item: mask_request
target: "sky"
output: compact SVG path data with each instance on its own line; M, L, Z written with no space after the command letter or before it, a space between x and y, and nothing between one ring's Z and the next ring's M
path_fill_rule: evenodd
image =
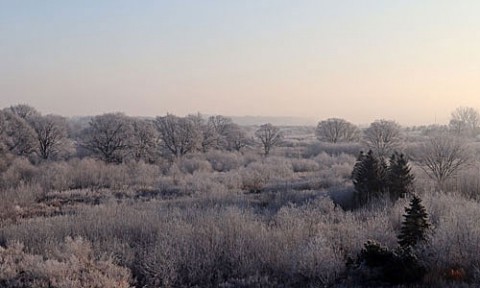
M459 106L480 107L480 1L410 0L293 1L279 0L190 0L161 1L91 0L78 1L50 0L0 0L0 108L20 103L29 104L43 113L52 113L67 116L94 115L109 112L122 112L134 116L154 116L169 113L184 115L191 113L218 114L229 116L293 116L321 120L332 117L342 118L357 124L369 123L377 119L392 119L403 125L447 124L451 112Z

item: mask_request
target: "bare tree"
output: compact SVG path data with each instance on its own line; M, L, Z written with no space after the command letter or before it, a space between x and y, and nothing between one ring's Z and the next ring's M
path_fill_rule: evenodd
M316 133L317 136L320 141L324 141L332 143L343 142L351 142L359 140L359 131L357 127L351 123L343 119L335 118L329 118L329 119L319 122L317 126Z
M450 128L455 134L459 135L463 135L474 136L478 133L480 121L480 115L478 111L473 108L469 107L460 107L453 111L451 115L451 119L449 124Z
M228 141L227 139L231 129L233 129L234 125L233 121L229 118L219 115L209 117L207 125L208 126L214 140L214 148L219 149L226 149L228 145Z
M156 118L155 122L161 141L161 145L164 149L163 150L171 156L179 158L188 153L196 151L200 149L202 144L202 133L198 129L198 123L191 117L178 117L168 113L166 116Z
M40 114L36 109L31 106L24 104L19 104L17 105L11 106L7 109L14 114L25 120L29 120L31 118L35 117L40 116Z
M278 127L276 127L269 123L266 124L262 125L261 125L259 129L255 131L255 136L259 139L262 145L264 151L264 155L267 156L270 154L271 149L275 146L279 145L283 139L283 136Z
M243 148L247 146L252 144L254 141L250 138L247 135L247 134L243 128L238 125L233 123L226 132L227 149L230 150L240 151Z
M402 141L401 126L394 121L388 120L377 120L370 124L370 125L364 132L364 140L369 149L370 149L376 154L380 157L384 158L388 156L401 146Z
M128 150L131 146L131 143L133 132L131 121L128 117L121 113L109 113L97 116L96 116L89 122L89 126L87 129L83 146L101 157L105 161L111 163L121 163L125 158Z
M4 112L2 111L0 111L0 156L2 156L3 158L4 155L8 150L6 146L6 136L7 120Z
M2 137L3 145L7 151L16 155L23 156L28 156L35 152L36 144L35 136L35 132L29 124L24 119L20 117L8 110L0 111L2 115L2 121L0 130L2 130Z
M193 125L195 130L198 131L200 138L200 144L202 152L206 152L211 149L216 148L217 141L218 137L219 137L214 128L200 113L195 114L190 114L185 118Z
M38 151L41 158L46 160L56 156L61 151L62 147L66 143L67 131L66 119L60 116L52 115L48 115L44 116L33 116L29 121L35 131L38 144Z
M159 135L153 122L149 120L137 119L132 120L133 131L132 146L134 158L138 161L143 160L144 162L151 163L155 162L158 149L158 141Z
M418 156L418 161L421 167L426 173L430 177L436 181L439 188L443 188L445 181L460 169L466 165L469 161L470 154L465 143L458 138L447 135L436 135L438 136L431 137L423 146Z
M228 131L229 128L234 124L231 118L225 117L221 115L217 115L215 116L211 116L208 121L210 124L218 134L222 135L226 135Z

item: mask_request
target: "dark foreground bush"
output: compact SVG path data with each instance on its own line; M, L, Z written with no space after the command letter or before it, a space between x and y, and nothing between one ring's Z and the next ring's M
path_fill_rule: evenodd
M350 260L348 265L356 281L367 284L370 286L389 284L407 284L419 282L426 273L426 269L419 262L417 258L410 248L398 248L392 251L376 242L372 241L367 241L355 261Z

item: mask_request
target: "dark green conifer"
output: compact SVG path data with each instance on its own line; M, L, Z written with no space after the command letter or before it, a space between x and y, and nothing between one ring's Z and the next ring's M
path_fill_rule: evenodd
M399 241L398 240L399 245L403 248L413 247L418 243L422 241L426 241L427 237L427 231L430 226L428 222L428 215L424 206L422 205L421 200L418 196L414 195L410 203L409 207L405 208L404 220L402 223L401 231L398 237Z
M408 160L404 156L403 154L399 154L396 152L389 158L389 164L387 180L388 190L391 200L394 201L398 200L399 198L403 198L412 193L413 193L413 185L414 177L408 164Z
M371 150L365 155L362 151L359 156L352 172L352 178L355 189L355 200L358 205L361 205L365 204L374 198L382 196L385 190L386 174L386 166L383 160L376 158Z

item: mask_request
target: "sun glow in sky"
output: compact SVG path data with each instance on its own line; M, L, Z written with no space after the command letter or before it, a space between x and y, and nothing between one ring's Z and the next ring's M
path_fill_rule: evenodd
M404 125L446 123L451 112L458 106L470 106L480 110L480 1L407 0L377 1L288 1L284 0L226 1L128 1L124 0L86 1L6 1L0 0L0 107L26 102L45 113L53 113L67 116L100 114L104 112L121 111L130 115L155 116L168 112L180 115L197 112L233 116L247 115L308 117L319 120L331 117L341 117L358 124L368 123L378 118L393 119Z

